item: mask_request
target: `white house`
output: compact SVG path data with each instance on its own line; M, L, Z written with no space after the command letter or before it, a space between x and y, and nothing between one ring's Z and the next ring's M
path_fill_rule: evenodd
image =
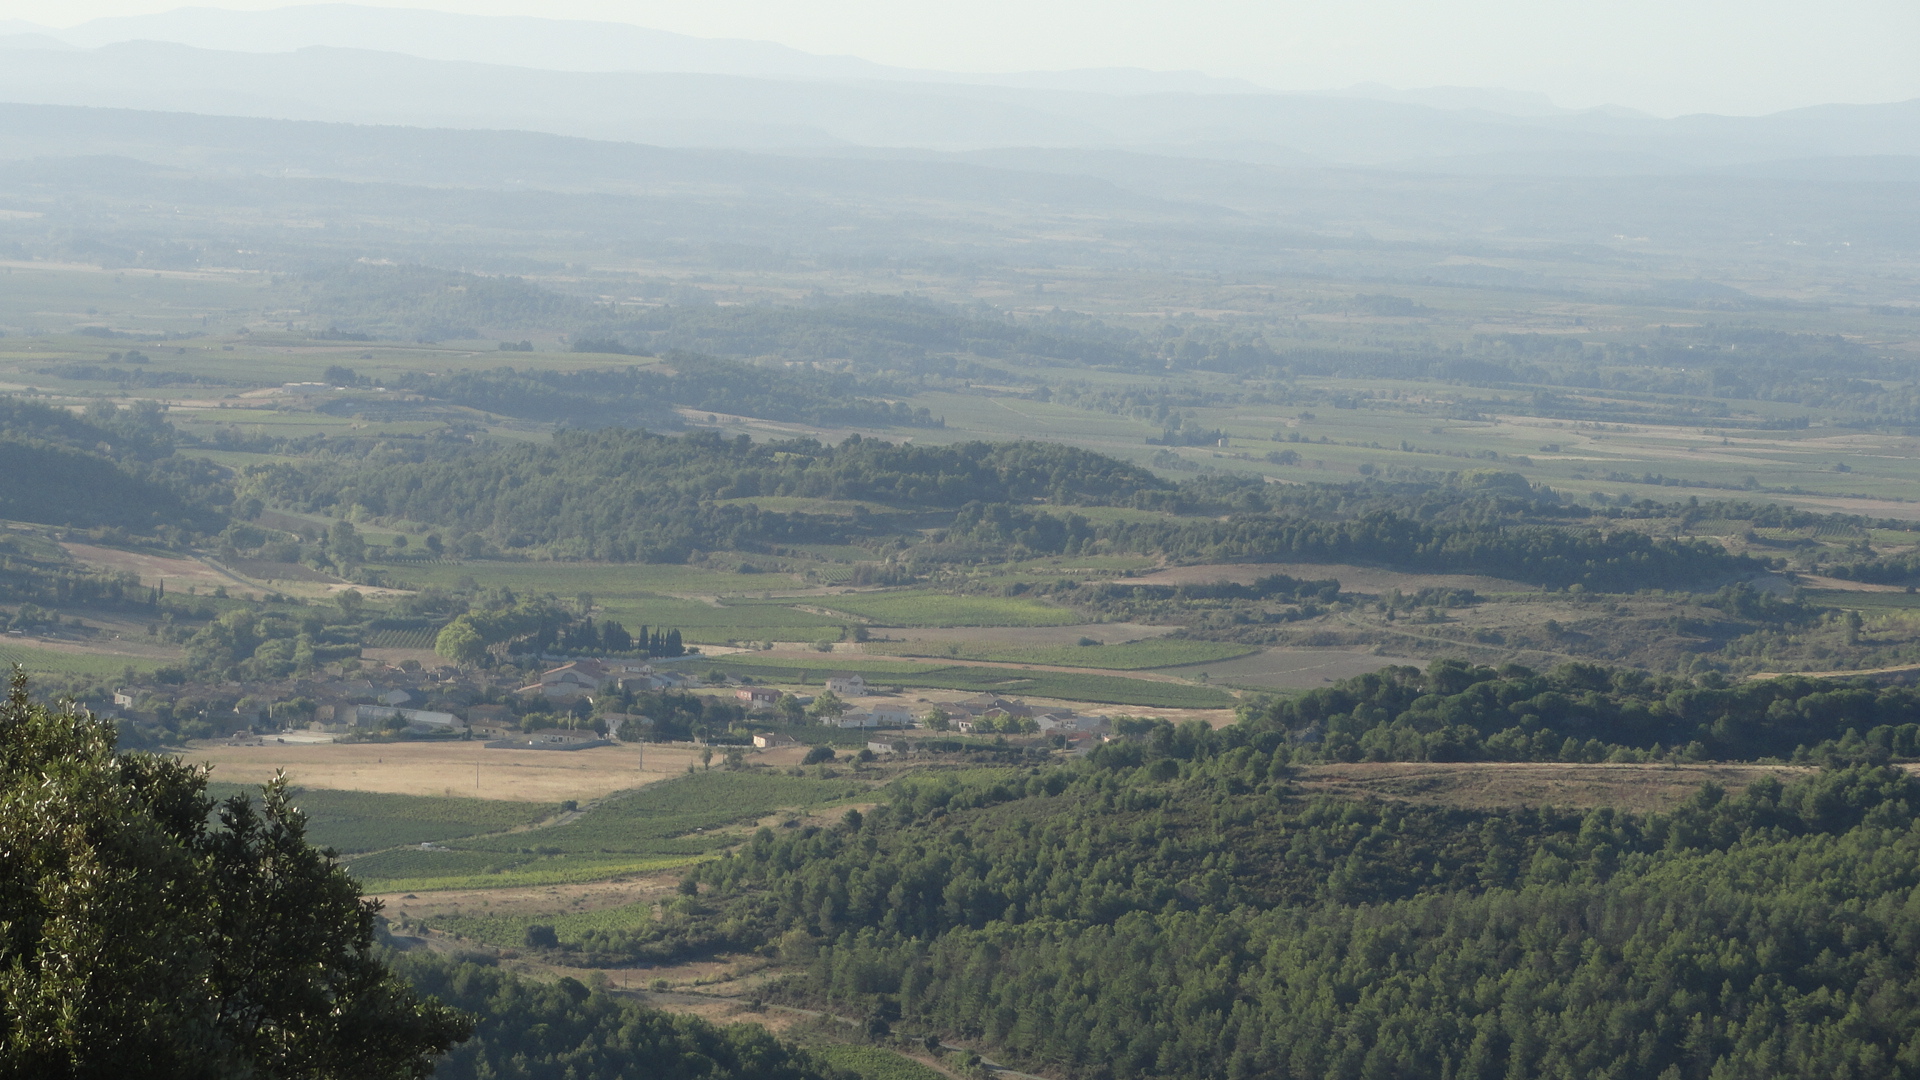
M1069 713L1049 713L1039 715L1034 718L1040 731L1044 733L1063 732L1104 732L1110 729L1110 722L1107 717L1080 715Z
M653 726L654 721L650 717L640 714L606 713L601 716L609 739L621 739L622 732L626 732L628 737L634 739L642 738L642 729Z
M830 675L825 682L827 690L840 697L863 696L869 693L868 685L864 677L856 673Z
M878 727L879 723L873 713L862 710L852 710L842 714L836 719L832 721L833 725L845 729L868 729Z
M914 725L914 719L911 709L905 705L888 703L881 703L873 706L867 710L875 719L878 726L903 727L910 727Z
M409 725L451 731L457 730L464 725L454 714L427 710L398 708L389 706L359 705L356 710L356 722L361 725L373 725L397 716Z
M753 736L753 743L756 748L769 749L797 745L797 741L790 736L776 733L762 733Z
M539 729L527 735L529 744L560 745L576 745L602 741L597 733L589 729Z

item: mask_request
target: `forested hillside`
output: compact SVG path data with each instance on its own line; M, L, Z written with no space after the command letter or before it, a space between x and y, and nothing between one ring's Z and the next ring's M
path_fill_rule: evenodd
M220 471L204 463L171 458L176 435L158 406L144 402L126 410L98 401L81 415L18 399L0 397L0 518L61 525L108 526L149 534L165 529L190 532L216 531L223 522L223 509L232 500Z
M669 1080L822 1080L840 1075L755 1025L719 1027L697 1018L656 1011L588 987L572 977L537 983L500 970L487 955L453 960L421 950L391 955L393 971L419 991L476 1018L473 1035L439 1060L432 1075L439 1080L564 1077L568 1080L614 1080L641 1075Z
M676 562L695 550L766 550L774 546L878 537L900 528L873 517L767 511L726 501L768 496L867 501L902 509L960 512L922 560L1124 551L1203 561L1359 561L1427 570L1494 574L1546 585L1612 589L1696 586L1758 569L1761 564L1708 543L1655 538L1631 529L1604 530L1530 498L1461 492L1476 514L1431 511L1447 505L1431 483L1403 493L1337 489L1291 497L1206 482L1176 487L1138 466L1060 443L1020 442L927 446L854 438L834 447L807 440L757 443L701 431L676 438L630 429L559 433L549 445L440 439L327 444L306 463L253 467L241 481L243 494L303 511L391 516L485 537L505 549L539 548L563 557ZM1112 522L1096 525L1071 513L1073 506L1243 510L1224 521ZM1037 500L1065 509L1063 514L1030 509Z
M568 555L641 561L682 561L692 549L752 549L870 534L878 524L758 510L751 505L719 505L718 501L771 495L873 501L909 508L954 509L973 501L1006 502L1045 498L1068 505L1126 498L1164 483L1145 470L1063 444L1030 442L933 447L853 439L833 448L809 440L759 443L701 432L675 438L629 429L558 433L550 444L386 441L307 464L257 467L245 478L244 489L270 502L306 510L341 511L353 506L470 533L485 533L507 548L543 545Z
M1444 659L1424 670L1393 666L1255 709L1246 721L1251 730L1282 734L1308 760L1384 760L1639 761L1675 755L1708 760L1845 756L1851 759L1880 761L1920 756L1920 692L1912 688L1789 677L1733 683L1709 679L1706 684L1637 670L1570 663L1545 673L1510 664L1497 670Z
M738 360L777 355L791 360L849 362L858 369L963 378L986 373L1005 376L1004 364L1109 365L1138 369L1163 366L1136 333L1068 312L1045 319L1013 319L985 305L964 306L898 295L876 294L816 298L806 303L718 307L700 290L658 285L639 287L647 306L611 303L597 297L563 294L516 277L467 274L425 266L353 264L308 272L298 280L306 315L337 336L431 340L554 331L566 332L577 347L652 355L687 353Z
M714 919L754 928L804 971L786 986L791 999L975 1041L1025 1067L1077 1077L1564 1077L1907 1076L1915 1069L1917 918L1906 897L1920 882L1920 783L1900 770L1862 766L1729 795L1711 787L1673 813L1641 817L1614 812L1472 811L1303 799L1288 782L1289 751L1276 733L1217 736L1185 728L1146 743L1108 747L1081 765L967 780L934 778L900 784L888 803L832 829L760 834L745 850L695 871Z
M905 392L884 382L876 383L840 373L766 368L695 355L672 354L664 366L643 366L571 372L499 370L441 375L407 372L394 381L396 385L441 400L502 415L580 427L619 425L671 428L681 425L673 406L781 421L828 425L933 427L939 423L924 406L918 410L884 396L902 397ZM615 343L599 342L596 348L611 348Z

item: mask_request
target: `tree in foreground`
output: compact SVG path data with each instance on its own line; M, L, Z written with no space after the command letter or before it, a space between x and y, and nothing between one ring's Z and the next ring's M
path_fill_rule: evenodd
M468 1020L444 1005L417 999L372 953L377 904L360 898L356 885L331 859L305 842L303 815L291 806L284 779L267 784L259 801L237 796L217 805L206 793L207 771L163 756L115 753L113 727L80 711L36 705L17 669L0 715L0 1077L413 1078L429 1076L437 1056L469 1033Z

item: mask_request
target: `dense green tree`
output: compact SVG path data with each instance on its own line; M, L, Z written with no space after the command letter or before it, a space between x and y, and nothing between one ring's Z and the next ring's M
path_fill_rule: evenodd
M418 1000L393 978L372 952L376 910L331 858L305 843L304 822L281 781L268 785L260 802L237 797L219 805L216 826L205 771L168 757L116 753L112 726L80 712L36 705L17 671L0 715L0 965L0 1075L40 1078L110 1076L363 1078L428 1076L435 1056L466 1034L466 1022L444 1006Z

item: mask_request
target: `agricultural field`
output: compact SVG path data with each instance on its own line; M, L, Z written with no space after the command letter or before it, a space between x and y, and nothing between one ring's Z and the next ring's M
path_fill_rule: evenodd
M792 576L779 573L742 573L699 566L671 564L483 560L465 562L449 559L430 562L399 562L381 567L420 587L454 588L461 578L483 574L488 585L503 586L523 595L553 595L569 598L588 592L598 601L634 603L670 595L676 597L745 594L796 587Z
M1264 692L1282 692L1312 689L1394 664L1418 663L1422 661L1358 648L1281 646L1265 648L1231 658L1178 669L1173 673L1191 676L1207 674L1210 685Z
M299 787L438 797L458 797L551 805L567 799L583 801L681 775L698 760L691 748L670 746L612 746L562 752L486 748L480 741L324 743L280 743L267 738L262 745L236 745L223 742L196 743L179 752L184 760L211 765L216 781L258 785L284 769L292 783Z
M954 595L923 590L906 590L889 592L847 593L815 601L828 610L847 612L883 626L920 627L1003 626L1037 626L1070 624L1082 621L1083 616L1070 610L1022 598Z
M561 945L579 945L591 934L613 934L640 929L652 920L652 902L637 902L632 904L577 912L567 911L533 914L453 914L433 916L428 923L434 930L500 948L516 948L527 944L527 928L538 925L550 927Z
M604 798L569 819L528 832L448 840L442 849L405 848L379 852L350 861L350 868L372 892L442 888L469 888L490 883L499 886L591 880L683 864L737 840L741 834L729 828L756 821L782 808L802 810L867 795L872 789L866 782L790 776L759 770L740 772L702 770Z
M1117 670L1141 670L1171 668L1228 660L1255 652L1255 648L1231 643L1180 639L1163 639L1104 644L1087 637L1088 645L1039 646L994 646L983 643L966 645L953 641L939 648L900 644L869 645L868 652L886 654L943 657L967 660Z
M534 826L559 812L559 806L523 802L440 796L414 796L317 788L296 788L291 792L293 805L307 816L309 841L350 855L399 846L443 841ZM235 795L258 796L258 787L217 781L209 786L209 795L222 800Z
M367 894L471 890L517 889L591 884L680 869L709 856L680 856L560 855L548 857L526 857L480 853L396 849L349 860L346 867Z
M1178 682L1162 682L1106 675L1037 671L1012 671L976 667L944 672L929 686L1009 696L1025 696L1066 702L1186 710L1229 709L1239 702L1234 694L1221 689Z
M957 690L1097 704L1176 709L1215 709L1231 707L1237 701L1233 695L1220 689L1174 681L1158 681L1103 674L1038 670L1005 666L853 660L838 661L758 654L734 654L703 662L700 668L750 675L764 683L821 684L829 674L845 671L863 674L873 682L915 688Z
M1920 596L1901 590L1859 589L1807 589L1801 595L1808 601L1822 606L1868 612L1907 612L1920 610Z
M83 645L56 648L22 644L0 638L0 669L10 670L16 665L30 674L100 678L118 677L130 668L138 672L149 672L167 663L166 657L111 651L111 643L91 647Z

